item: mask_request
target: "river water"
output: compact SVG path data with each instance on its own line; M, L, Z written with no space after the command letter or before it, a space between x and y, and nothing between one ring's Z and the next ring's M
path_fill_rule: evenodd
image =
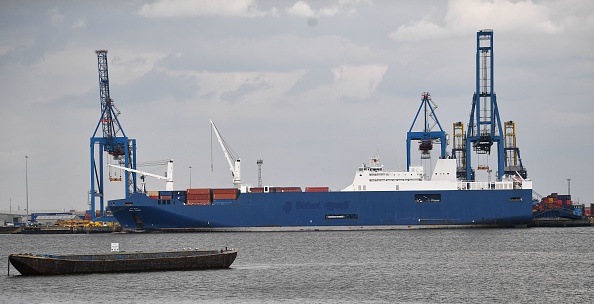
M190 233L42 235L0 235L0 257L5 265L0 273L0 303L295 303L592 303L594 299L594 227L573 228L401 230L391 231ZM142 273L73 275L38 277L21 276L12 266L8 277L7 256L11 253L88 253L109 252L111 243L119 243L122 251L150 250L155 251L187 248L214 249L229 247L239 249L238 257L229 270L181 271Z

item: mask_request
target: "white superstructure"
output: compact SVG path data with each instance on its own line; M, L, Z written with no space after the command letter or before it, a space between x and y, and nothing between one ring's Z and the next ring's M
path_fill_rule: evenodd
M470 189L474 190L483 189L532 189L532 182L529 180L525 180L518 176L495 182L472 182L458 181L456 177L456 159L439 159L437 162L433 171L429 177L424 177L424 171L422 166L410 166L410 171L386 171L380 161L377 155L370 158L369 164L363 164L358 169L356 173L352 184L341 191L390 191L413 190L463 190Z

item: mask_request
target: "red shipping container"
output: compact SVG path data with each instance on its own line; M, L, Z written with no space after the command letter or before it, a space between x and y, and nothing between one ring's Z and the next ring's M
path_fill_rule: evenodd
M235 194L239 191L238 190L237 188L222 188L220 189L212 189L213 196L215 194Z
M172 199L172 196L161 196L160 199Z
M255 188L250 188L250 192L255 193L262 193L264 192L264 188L262 187L259 187Z
M210 194L188 194L187 197L188 200L210 200L211 196Z
M234 200L237 198L237 194L235 193L230 194L226 193L214 193L213 195L213 199L216 200Z
M195 188L193 189L187 189L187 195L194 194L209 194L210 196L211 190L210 188Z
M275 192L300 192L302 191L300 187L276 187L275 190Z
M329 192L329 187L306 187L305 190L307 192Z

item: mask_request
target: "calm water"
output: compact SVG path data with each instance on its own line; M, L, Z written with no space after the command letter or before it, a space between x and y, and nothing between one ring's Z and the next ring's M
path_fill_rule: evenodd
M388 231L238 233L134 234L74 235L0 235L0 257L4 263L0 275L0 303L79 303L87 301L94 303L386 303L592 303L594 296L594 228L479 229ZM189 247L203 249L234 247L240 251L230 270L114 274L98 274L48 277L22 277L13 267L7 277L7 257L9 253L25 252L36 253L82 253L109 252L111 242L119 242L121 251L168 250Z

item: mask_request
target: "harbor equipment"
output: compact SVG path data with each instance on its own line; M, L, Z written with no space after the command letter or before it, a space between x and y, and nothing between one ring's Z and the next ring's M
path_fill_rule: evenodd
M90 140L90 178L91 186L89 194L92 219L95 220L96 197L99 197L100 212L100 216L104 218L104 191L105 187L104 182L104 152L123 167L132 169L136 169L136 140L127 137L119 121L118 116L120 113L114 105L110 96L108 70L107 50L95 50L98 60L99 82L101 109L101 116L93 134ZM125 197L127 198L136 191L136 172L130 171L126 171L124 179L125 183ZM121 180L121 177L112 177L110 174L110 181L116 181ZM102 132L98 132L101 126Z
M241 188L242 184L241 179L241 162L240 158L236 156L231 147L222 137L219 132L216 126L212 120L210 120L211 125L213 130L224 153L226 159L229 165L231 173L233 177L233 185L238 188Z
M446 148L447 144L446 139L446 134L443 130L435 113L436 105L432 100L429 92L423 92L421 102L412 124L407 134L407 170L410 170L411 160L411 140L419 140L419 149L421 152L421 159L430 159L431 155L430 153L433 148L434 143L440 144L441 148L440 158L446 158ZM412 131L421 112L423 110L423 127L422 131ZM431 131L436 125L439 127L439 131Z
M496 178L500 181L504 175L517 176L527 179L527 172L522 163L519 149L516 145L515 130L515 122L506 122L506 133L503 133L494 86L493 30L487 29L477 32L476 69L476 89L473 95L472 106L466 137L463 133L463 125L459 123L454 124L455 144L452 151L453 157L459 159L457 176L465 175L468 181L475 181L475 172L472 166L472 151L478 156L491 154L493 144L497 144L497 165ZM490 173L492 169L486 164L478 164L477 169L486 170ZM464 139L465 144L455 143L460 139ZM460 168L462 164L466 169ZM458 133L461 127L462 133Z

